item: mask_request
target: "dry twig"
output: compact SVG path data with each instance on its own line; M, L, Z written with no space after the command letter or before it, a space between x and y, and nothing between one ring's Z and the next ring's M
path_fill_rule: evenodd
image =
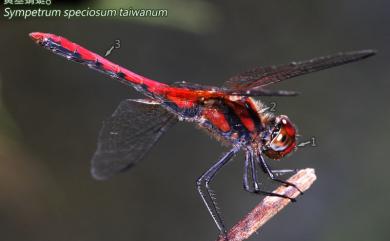
M291 201L285 198L267 196L250 212L242 219L235 225L232 228L228 233L228 241L240 241L244 240L248 238L260 228L270 219L276 214L283 209L286 205L290 203ZM288 179L288 182L294 183L300 190L305 191L311 186L316 179L316 177L314 169L308 168L299 171L294 175ZM293 187L280 186L273 192L279 194L286 195L293 198L297 197L301 193ZM220 237L217 241L224 241L224 238Z

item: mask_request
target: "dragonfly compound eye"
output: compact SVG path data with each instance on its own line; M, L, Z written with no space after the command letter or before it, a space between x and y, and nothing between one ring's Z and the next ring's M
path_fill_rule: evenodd
M291 151L295 149L296 145L296 130L294 126L287 116L281 116L276 117L275 125L273 128L270 141L265 145L263 151L265 155L272 159L276 160L280 159L291 152Z

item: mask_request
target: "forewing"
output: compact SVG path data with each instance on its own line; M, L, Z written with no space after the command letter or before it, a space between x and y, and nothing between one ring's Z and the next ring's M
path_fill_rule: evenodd
M222 89L219 87L205 85L201 84L193 83L185 81L179 81L171 84L171 86L176 87L184 88L192 90L213 90L217 91Z
M224 87L234 90L247 90L264 86L301 75L318 71L340 65L360 60L374 55L377 52L373 50L362 50L358 51L355 51L340 53L332 55L316 58L310 60L298 62L294 62L284 65L277 66L259 67L252 69L230 78L229 80L224 83Z
M245 89L235 89L220 87L210 86L198 84L191 83L183 81L179 82L175 82L170 86L185 88L193 90L202 90L211 91L207 94L210 95L214 93L219 97L219 93L223 93L227 95L246 96L293 96L298 95L298 93L293 91L278 90L274 91L275 90L269 90L261 88L249 89L251 90Z
M145 155L158 140L165 131L177 121L176 117L161 107L158 103L148 100L124 100L117 108L110 118L105 121L99 135L97 149L92 159L91 173L97 179L106 179L132 166L145 156Z
M295 96L299 94L299 93L294 91L280 90L271 90L260 88L253 88L251 89L226 89L225 92L226 93L230 95L243 96Z

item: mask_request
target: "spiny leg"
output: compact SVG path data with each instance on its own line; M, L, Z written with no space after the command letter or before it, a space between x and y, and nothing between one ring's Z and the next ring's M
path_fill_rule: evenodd
M209 185L215 175L225 164L229 162L234 155L236 153L239 151L239 147L235 146L207 171L200 177L198 179L196 183L198 191L208 210L215 222L221 234L226 238L227 232L225 226L221 217L216 207L216 203L211 195L211 191Z
M275 196L283 198L287 198L293 202L297 201L293 198L291 198L285 195L275 193L267 191L261 190L260 188L260 184L258 183L256 170L256 166L254 160L253 154L252 152L249 154L247 153L245 162L249 162L250 160L251 166L250 164L253 184L253 190L250 189L249 186L244 186L244 189L249 192L251 193L267 195L268 196ZM250 159L247 158L249 157Z
M298 190L302 196L303 192L294 184L289 182L276 178L273 172L269 167L261 154L256 155L258 156L257 161L258 159L259 164L262 168L264 172L268 174L268 175L272 180L283 184L286 186L291 186Z
M253 152L251 151L246 151L245 163L244 166L243 185L245 190L251 190L250 187L250 177L252 180L252 186L256 186L256 187L258 186L257 182L256 185L254 179L256 178L257 180L256 173L252 167L254 165L253 160ZM259 188L254 188L254 189L258 189ZM250 171L250 176L249 174ZM253 192L252 190L251 192Z
M249 160L250 160L252 156L252 152L248 151L246 153L244 168L243 182L243 186L246 191L247 190L249 189L249 181L248 176Z
M267 191L265 191L258 189L260 190L256 190L244 189L247 191L251 193L258 194L262 194L268 196L275 196L288 199L292 202L296 202L296 199L294 198L289 197L285 195L271 192Z
M298 169L273 169L272 171L275 176L280 176L285 174L294 173L294 174L297 173Z
M250 161L251 165L251 171L253 183L254 191L257 192L260 190L260 186L258 182L256 167L253 154L252 152Z

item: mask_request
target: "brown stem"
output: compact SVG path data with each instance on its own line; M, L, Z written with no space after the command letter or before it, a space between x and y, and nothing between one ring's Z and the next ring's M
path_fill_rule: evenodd
M228 235L228 241L240 241L244 240L248 238L259 229L270 219L287 205L291 202L289 199L277 197L267 196L250 212L242 219L229 230ZM316 179L315 170L310 168L300 170L294 175L287 180L287 181L296 185L300 190L305 191L311 186ZM299 191L295 188L291 186L286 187L282 185L277 188L274 192L280 194L288 196L294 198L300 195ZM218 241L225 241L224 237L219 237Z

